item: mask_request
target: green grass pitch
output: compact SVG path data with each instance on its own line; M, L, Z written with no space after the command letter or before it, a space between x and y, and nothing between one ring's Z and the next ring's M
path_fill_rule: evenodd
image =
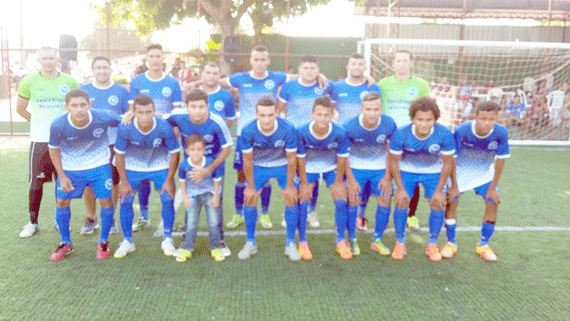
M500 185L501 199L496 233L490 241L500 260L491 264L479 259L475 252L475 245L481 235L476 228L481 224L483 205L481 199L472 192L463 195L459 210L458 254L455 258L436 263L430 262L424 253L427 231L407 234L408 253L403 261L397 262L372 252L369 247L371 233L359 233L359 243L363 251L362 255L346 262L334 254L334 237L333 233L311 234L307 237L315 258L310 262L289 262L283 253L285 238L280 224L283 208L281 197L275 185L270 214L277 234L258 236L258 254L243 263L236 255L246 241L243 233L227 236L227 242L233 253L225 262L216 263L209 256L206 237L199 236L194 258L183 264L164 256L160 249L160 239L152 236L159 219L159 200L156 193L151 194L151 227L133 235L137 250L121 261L113 258L102 261L95 260L97 235L79 236L85 213L83 201L72 201L72 238L76 252L62 262L50 262L49 257L59 242L59 236L54 227L54 184L46 184L39 222L42 230L30 239L19 239L18 234L28 218L27 150L0 150L2 222L0 226L0 320L387 320L568 320L570 316L570 253L570 153L568 149L512 148ZM322 224L321 231L334 228L333 206L327 188L321 187L318 211ZM226 223L233 213L233 183L236 177L228 165L224 203ZM428 205L422 198L418 212L421 226L427 226ZM122 238L120 233L109 237L113 253ZM384 242L391 248L395 241L393 232L387 232ZM369 203L367 216L372 222L375 206ZM183 209L177 211L176 226L183 220ZM206 231L205 218L201 217L201 231ZM445 228L438 243L445 243ZM522 227L511 231L506 227Z

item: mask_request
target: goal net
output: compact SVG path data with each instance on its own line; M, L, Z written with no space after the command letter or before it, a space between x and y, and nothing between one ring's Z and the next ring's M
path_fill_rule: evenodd
M442 115L440 122L452 129L462 122L474 117L474 106L481 102L488 100L496 101L501 107L500 122L507 126L511 143L531 145L570 145L570 111L568 107L570 88L570 44L556 43L510 42L443 40L408 39L366 39L358 43L358 51L366 57L370 73L376 80L393 74L392 63L394 53L398 50L407 50L413 54L414 64L411 73L427 80L431 86L431 96L437 99Z

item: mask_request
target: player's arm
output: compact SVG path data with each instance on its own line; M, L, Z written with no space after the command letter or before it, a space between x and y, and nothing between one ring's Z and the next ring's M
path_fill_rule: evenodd
M395 154L391 153L391 175L397 187L397 190L395 194L395 203L397 207L402 208L407 208L410 201L410 197L407 193L404 188L400 170L399 167L399 161L401 157L401 154Z
M286 187L283 192L285 204L296 204L298 199L298 193L294 185L294 180L297 168L297 150L291 151L286 151L287 161L288 159L287 170L287 183Z
M194 168L190 174L190 178L198 182L202 180L207 176L211 174L220 166L221 166L226 159L229 155L231 151L231 145L224 148L220 151L218 155L212 162L209 166L202 168Z
M244 191L244 203L249 204L254 203L256 197L256 193L254 181L253 164L253 150L246 152L242 151L243 163L243 168L244 174L248 184Z
M355 204L361 201L360 200L359 194L361 189L360 186L356 180L352 171L349 160L347 160L346 170L346 177L348 188L348 197L350 204Z
M505 160L505 158L498 158L495 164L495 171L493 179L490 184L487 193L485 197L485 200L492 200L495 204L499 204L500 202L500 197L499 193L496 189L499 180L501 175L504 168Z
M460 194L458 187L457 178L457 172L456 167L457 161L455 157L454 156L452 166L450 174L451 185L447 192L447 201L449 202L454 201L458 201L459 200Z
M386 168L384 177L380 180L378 187L379 187L381 193L380 197L387 198L391 197L392 193L391 170L391 161L392 157L390 152L389 151L389 142L387 142L386 145Z
M277 115L278 115L283 118L285 118L287 114L287 102L285 102L281 101L281 98L278 98L276 104L276 109Z
M453 155L442 155L441 156L443 164L442 170L440 174L438 184L434 193L432 197L429 201L431 207L435 209L441 209L445 208L446 202L446 197L443 192L443 188L446 183L448 178L450 175L454 163L454 159Z
M226 118L225 121L228 128L229 128L235 124L237 123L237 118L229 119Z
M55 148L49 147L49 154L52 161L53 165L57 172L60 183L61 188L66 192L71 192L74 188L70 180L66 175L62 167L61 154L59 147Z
M24 98L18 95L17 99L16 108L16 112L23 118L30 123L31 119L31 113L27 111L27 108L29 104L29 99Z
M312 196L312 189L308 182L306 171L306 160L304 155L300 158L298 154L297 161L297 165L300 182L298 193L300 201L309 201Z
M173 198L175 193L174 176L178 167L179 163L179 150L170 153L170 157L171 157L168 171L166 180L160 192L161 194L164 192L168 192Z
M331 194L335 200L338 199L346 198L346 187L344 181L343 183L343 178L346 172L347 164L348 162L347 157L336 156L337 164L337 170L334 183L330 185L330 190Z

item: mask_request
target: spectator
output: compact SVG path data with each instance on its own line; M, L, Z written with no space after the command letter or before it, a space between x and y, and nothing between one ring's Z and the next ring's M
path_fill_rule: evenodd
M523 135L523 139L526 139L529 125L529 121L527 116L526 105L521 101L520 96L516 95L518 96L514 96L513 100L509 102L506 106L505 117L506 115L506 127L508 128L513 124L517 126L523 126L524 130Z

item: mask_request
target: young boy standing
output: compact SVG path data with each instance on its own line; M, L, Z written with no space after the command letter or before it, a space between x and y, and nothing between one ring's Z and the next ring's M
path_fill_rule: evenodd
M193 169L200 169L208 166L213 162L213 158L204 156L206 149L206 142L203 137L197 134L193 134L186 137L185 142L186 147L185 151L188 156L180 165L179 172L180 187L182 191L183 200L186 208L186 229L182 245L176 260L182 263L191 258L197 233L200 212L203 206L205 208L206 216L209 229L209 240L211 255L216 261L223 261L225 258L220 248L220 235L218 227L218 220L219 218L215 209L220 207L220 183L222 179L221 170L219 166L213 173L207 175L204 179L197 181L192 178L192 173Z
M90 186L96 197L100 199L101 209L100 215L102 225L97 247L96 259L105 259L109 256L108 237L114 213L113 205L111 200L112 180L111 176L109 143L107 133L108 127L117 127L121 120L120 116L97 110L90 110L91 105L88 94L84 90L74 89L66 94L65 101L65 108L68 112L56 118L52 123L50 128L49 153L58 175L56 195L56 220L61 238L61 243L51 257L51 261L58 261L63 259L74 250L70 239L69 224L71 216L70 201L74 198L81 198L86 186Z
M405 235L406 224L411 196L420 182L424 187L426 196L429 200L430 208L429 227L430 233L426 253L431 261L440 261L442 257L437 246L437 241L444 219L444 207L446 203L446 198L444 187L452 169L455 146L451 132L442 125L436 122L440 115L440 111L434 99L426 97L421 97L411 102L410 109L411 124L401 127L396 131L390 144L391 174L397 186L395 197L394 223L397 241L391 255L394 260L402 260L406 254Z
M475 120L463 123L456 130L454 134L456 149L456 170L452 171L451 177L452 181L449 189L445 217L446 232L448 241L441 249L442 256L446 258L452 258L457 253L457 245L455 234L459 194L471 190L483 197L486 207L481 232L481 238L476 247L476 251L482 259L489 261L497 261L497 256L489 245L489 240L493 233L497 216L497 211L500 200L498 189L498 183L504 167L505 159L510 157L510 153L508 141L508 132L505 127L497 123L497 119L500 107L492 102L484 102L477 107ZM494 165L494 158L498 159Z

